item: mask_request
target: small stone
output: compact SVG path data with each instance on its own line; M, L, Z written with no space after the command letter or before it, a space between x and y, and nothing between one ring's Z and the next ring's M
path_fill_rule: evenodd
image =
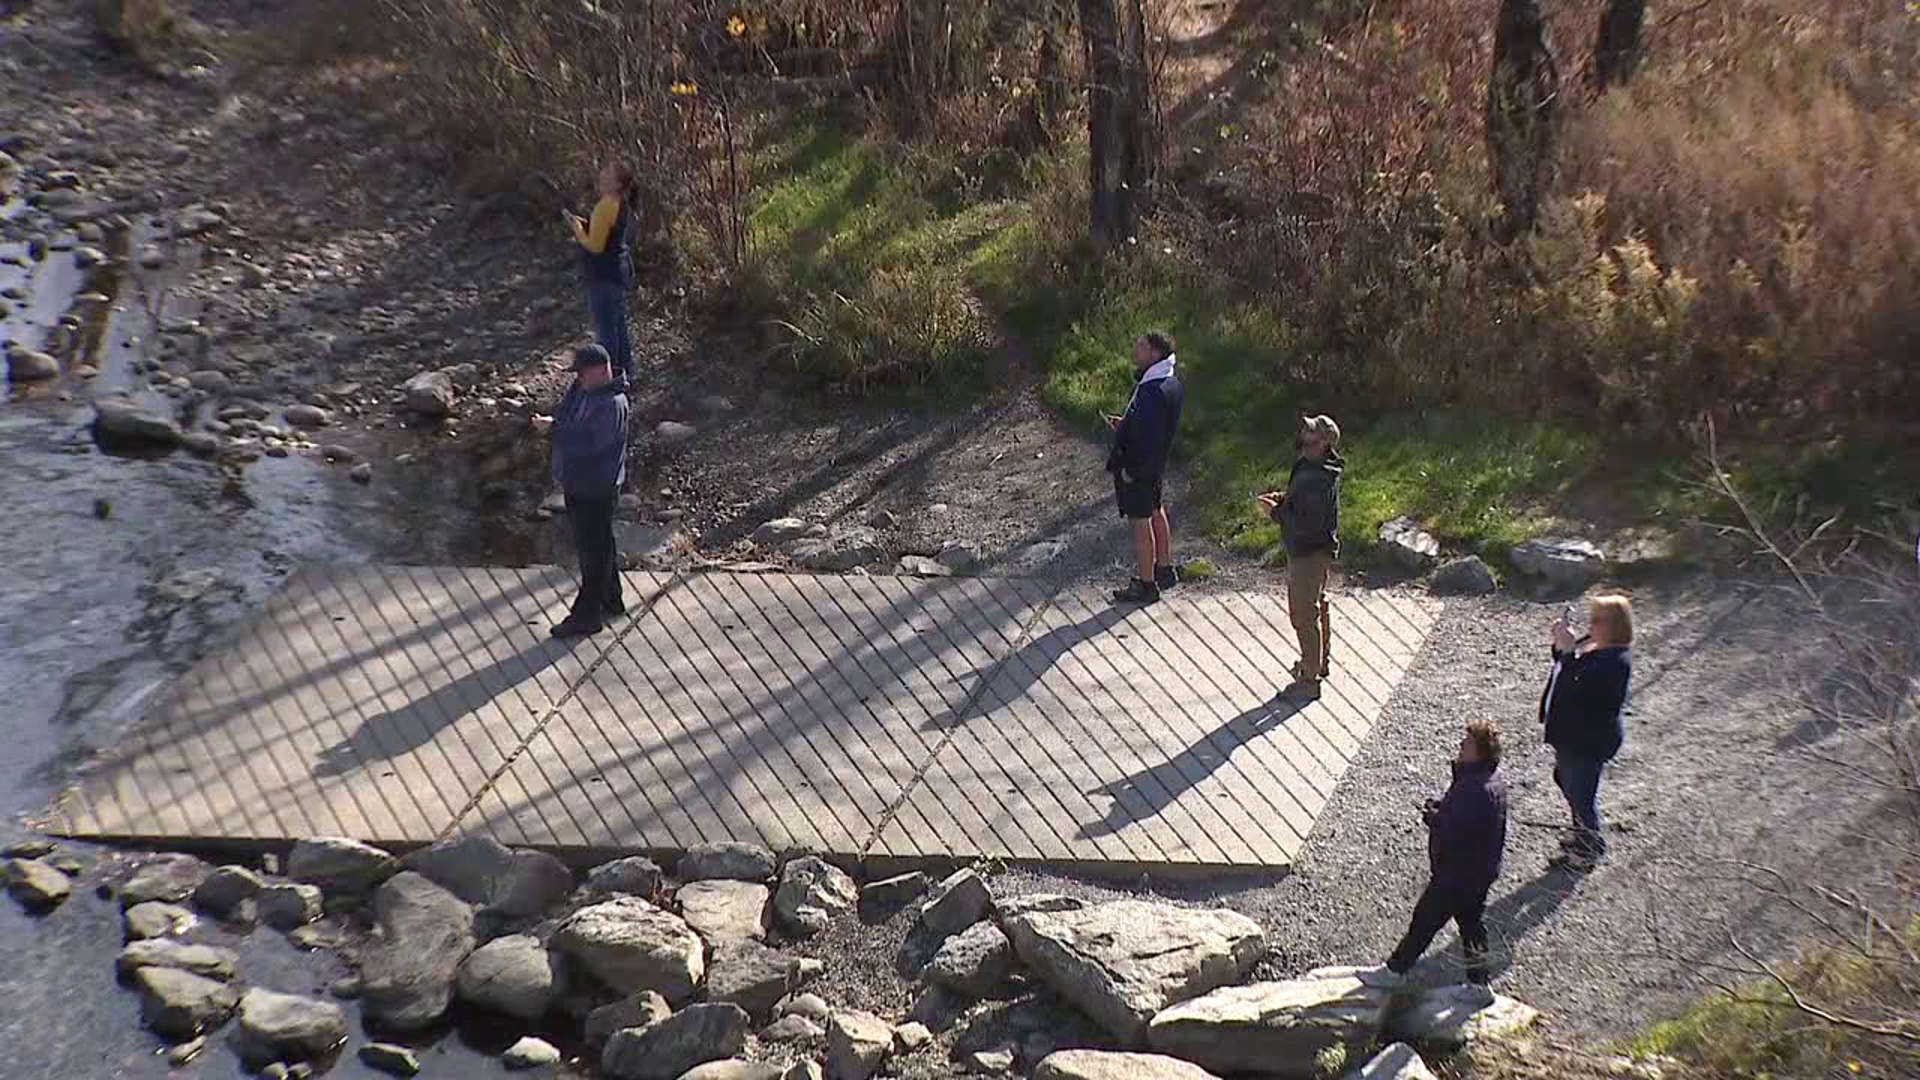
M183 434L179 424L170 418L144 408L127 399L107 399L95 402L96 413L92 428L96 441L105 444L129 443L163 448L178 445Z
M757 528L752 535L752 541L756 546L766 549L777 549L798 541L806 537L811 526L802 519L788 517L776 519L764 523Z
M654 433L656 441L663 447L672 447L688 441L696 436L697 430L691 425L674 421L665 421L656 426Z
M870 911L887 912L898 910L926 893L931 883L925 872L915 871L868 883L861 889L860 900L862 907Z
M825 1080L825 1074L822 1067L818 1062L811 1060L803 1060L791 1064L781 1075L781 1080Z
M663 875L660 867L649 859L637 856L612 861L597 867L589 873L587 883L591 890L608 894L625 894L647 899L659 893Z
M169 968L224 982L231 981L236 973L238 956L230 950L211 946L186 944L169 938L134 941L126 945L116 960L116 973L122 981L131 981L145 968Z
M932 1043L934 1035L924 1023L916 1021L910 1021L897 1027L894 1033L897 1052L904 1054L910 1054Z
M142 1020L155 1033L172 1040L192 1039L219 1026L233 1013L240 998L238 991L224 981L210 979L174 968L148 967L138 971L135 981L142 994Z
M404 871L381 885L374 897L375 919L382 932L378 945L363 952L362 961L366 1018L393 1031L417 1031L435 1024L451 1005L461 965L476 948L474 909L418 872Z
M900 520L898 514L891 510L882 510L869 518L869 525L874 528L884 530L896 527Z
M718 944L712 951L706 983L706 996L709 1001L737 1005L757 1021L764 1021L796 984L794 958L755 941L736 940Z
M653 989L670 1002L685 1001L702 982L705 974L705 945L684 921L636 897L623 896L581 909L561 923L552 936L550 945L617 993L631 994Z
M901 558L896 568L897 577L910 577L933 578L951 576L953 572L950 568L931 558L915 555L906 555Z
M190 899L212 870L201 860L186 855L170 855L156 858L140 865L121 888L119 896L122 908L128 908L149 902L180 903Z
M334 417L330 410L310 404L302 403L286 407L283 413L286 422L293 427L309 429L315 429L332 425Z
M207 1047L208 1039L205 1035L174 1046L168 1050L166 1057L169 1065L175 1068L183 1067L194 1061Z
M38 382L58 378L61 370L58 360L48 353L29 350L16 349L7 352L8 378L15 382Z
M1434 572L1428 585L1429 591L1438 596L1464 595L1469 596L1489 595L1497 590L1498 583L1490 567L1479 556L1469 556L1447 562Z
M781 1080L782 1070L775 1065L736 1058L729 1058L698 1065L683 1074L678 1080Z
M78 859L69 855L56 855L44 861L70 878L77 878L85 872L85 865Z
M713 879L691 881L677 890L676 899L685 922L709 942L715 944L740 940L763 940L767 933L770 890L764 885L752 881Z
M370 1068L399 1077L411 1077L419 1074L420 1066L414 1051L401 1046L385 1043L367 1043L360 1048L358 1054L360 1060Z
M291 1073L289 1067L279 1062L272 1062L263 1067L260 1073L262 1080L289 1080Z
M1348 1072L1343 1080L1436 1080L1435 1076L1415 1050L1404 1043L1395 1043Z
M974 568L980 561L979 550L970 545L961 543L951 543L942 547L936 556L937 562L952 572L961 573Z
M323 909L323 894L319 887L307 884L276 884L262 889L255 897L260 919L271 928L285 932L290 932L306 926L320 917Z
M158 246L149 245L141 247L138 257L139 264L144 268L150 270L155 270L164 266L166 262L165 254Z
M855 885L851 877L837 867L815 856L806 856L789 861L782 869L779 887L774 898L775 911L782 925L796 934L810 936L824 931L833 919L851 910L856 900Z
M454 383L450 373L443 371L422 371L411 378L403 385L404 403L409 411L426 418L439 419L450 416L454 410L456 395Z
M1013 1049L1004 1047L974 1052L964 1058L963 1063L970 1072L986 1075L1002 1075L1012 1071L1016 1055Z
M337 444L323 444L320 448L320 453L323 459L335 463L351 463L358 460L358 454L350 448Z
M788 1015L780 1018L761 1031L760 1036L762 1041L776 1043L809 1042L824 1037L824 1029L817 1023L806 1017L798 1015Z
M644 991L627 999L594 1009L587 1017L584 1028L584 1039L589 1048L597 1050L605 1045L615 1032L631 1028L643 1028L664 1019L672 1014L672 1008L663 997L653 991Z
M123 915L125 936L129 940L144 940L175 936L186 933L196 922L195 916L185 908L172 904L151 902L128 908Z
M823 1025L829 1018L832 1010L826 1001L817 994L805 993L790 997L784 1004L781 1011L785 1015L800 1016Z
M601 1070L618 1080L674 1080L698 1065L737 1056L744 1048L750 1027L749 1017L736 1006L721 1004L694 1004L646 1028L619 1030L609 1040L601 1056Z
M978 999L989 997L1004 984L1013 967L1012 947L1007 935L991 921L983 921L947 939L941 946L922 976L929 983L942 986L965 998Z
M244 1062L257 1067L271 1061L303 1061L323 1059L346 1041L348 1034L345 1012L332 1003L255 988L247 991L240 1001L235 1047Z
M398 870L398 863L385 851L352 838L312 838L296 842L288 858L287 873L297 881L312 884L329 891L358 892L370 891Z
M61 904L70 896L72 889L70 878L55 868L37 859L14 858L0 865L0 880L4 881L8 891L22 907L30 912L39 913L50 911Z
M1382 524L1378 533L1381 548L1389 560L1404 570L1415 573L1423 571L1437 560L1441 549L1438 541L1409 517L1397 517Z
M526 1036L514 1043L501 1057L502 1064L509 1070L526 1070L557 1064L561 1059L561 1052L551 1044L536 1037Z
M217 456L221 447L220 440L214 435L198 432L184 434L181 439L181 446L197 457L210 458ZM284 447L270 447L267 451L271 456L277 449L283 456L285 452Z
M370 484L373 477L373 469L370 463L362 463L355 466L349 473L350 478L355 482L363 485Z
M93 246L79 246L74 253L75 265L83 270L108 263L110 259L106 253Z
M537 1020L547 1012L557 994L556 972L546 947L538 938L528 935L514 935L493 940L475 950L459 967L456 986L460 999L524 1020Z
M1510 557L1515 567L1524 573L1544 579L1560 588L1583 588L1597 580L1606 569L1606 560L1600 549L1589 541L1576 538L1550 538L1525 541L1511 550Z
M363 990L363 983L360 977L356 975L346 975L334 980L329 986L329 994L333 997L340 1000L355 1000L362 996Z
M976 872L970 869L963 869L951 875L934 888L920 908L919 920L936 939L943 939L971 926L985 917L991 905L991 897L984 882Z
M1057 1050L1041 1058L1033 1071L1033 1080L1219 1080L1214 1074L1196 1065L1165 1055L1080 1049Z

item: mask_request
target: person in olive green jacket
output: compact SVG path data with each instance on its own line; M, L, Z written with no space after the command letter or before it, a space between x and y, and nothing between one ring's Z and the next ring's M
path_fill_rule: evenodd
M1330 606L1325 592L1339 552L1339 499L1344 463L1338 452L1340 429L1330 415L1304 417L1286 491L1258 495L1259 506L1280 526L1286 551L1290 616L1299 641L1301 660L1292 670L1292 690L1316 697L1330 665Z

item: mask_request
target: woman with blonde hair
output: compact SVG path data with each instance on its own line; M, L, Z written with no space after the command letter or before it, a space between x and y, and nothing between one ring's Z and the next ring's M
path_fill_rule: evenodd
M1572 606L1568 606L1551 627L1553 667L1538 710L1547 742L1555 752L1554 779L1567 800L1574 828L1555 864L1582 872L1592 869L1606 851L1597 799L1604 767L1616 756L1624 742L1623 709L1631 681L1632 607L1625 595L1602 595L1589 600L1589 633L1576 637L1572 627Z
M630 376L632 348L627 318L627 297L635 278L630 238L639 190L631 167L610 162L602 166L597 179L598 198L589 221L563 209L562 215L581 251L589 311L597 343L609 353L615 375L623 380Z

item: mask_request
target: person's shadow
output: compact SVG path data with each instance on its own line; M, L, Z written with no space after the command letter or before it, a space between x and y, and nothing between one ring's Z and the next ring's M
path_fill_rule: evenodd
M971 699L925 722L924 730L944 731L987 716L1026 697L1028 691L1080 644L1107 633L1124 621L1130 613L1140 609L1118 606L1101 609L1075 623L1055 628L1036 638L998 664L990 667L980 694L992 693L993 701Z
M1082 825L1077 835L1080 840L1114 835L1129 826L1155 817L1225 764L1235 750L1267 732L1278 728L1305 709L1307 701L1286 696L1285 691L1229 720L1165 762L1102 785L1087 793L1108 796L1112 801L1103 820Z
M570 651L573 642L541 641L400 707L365 719L348 737L322 751L311 773L315 777L337 777L376 763L395 759L427 745L445 728L499 698L551 666Z

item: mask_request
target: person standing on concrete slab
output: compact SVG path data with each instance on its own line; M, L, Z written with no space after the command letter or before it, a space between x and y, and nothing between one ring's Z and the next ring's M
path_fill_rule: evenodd
M1136 369L1136 383L1124 413L1105 417L1113 437L1106 468L1114 475L1117 509L1130 525L1135 559L1134 580L1113 594L1115 601L1125 603L1152 603L1179 581L1173 562L1170 524L1164 504L1164 474L1178 427L1184 399L1183 387L1175 374L1176 360L1174 344L1168 336L1152 332L1135 341L1133 358Z
M1545 742L1555 750L1554 779L1568 802L1574 829L1554 863L1580 873L1591 871L1606 852L1597 800L1602 773L1624 744L1623 709L1631 681L1632 608L1625 596L1607 595L1589 601L1589 634L1577 637L1572 628L1570 606L1555 621L1551 629L1553 666L1540 703L1539 717L1545 728Z
M1503 749L1497 729L1488 721L1469 722L1452 770L1452 783L1441 799L1428 801L1421 814L1429 830L1430 881L1415 906L1409 929L1385 965L1395 975L1406 976L1448 920L1457 924L1466 958L1468 981L1485 986L1491 979L1484 914L1489 891L1500 875L1507 829L1508 791L1498 769Z
M1341 429L1330 415L1304 416L1286 491L1260 494L1256 501L1269 518L1280 525L1287 558L1287 576L1290 617L1299 642L1301 660L1293 667L1291 691L1317 698L1321 683L1330 673L1331 628L1327 587L1339 553L1339 501L1345 463L1338 453Z
M552 628L552 636L562 639L596 634L607 619L625 614L618 554L612 527L620 487L624 479L630 417L625 378L615 372L606 349L594 343L575 349L572 367L576 377L550 418L535 418L536 430L547 430L552 441L553 479L564 495L580 565L581 588L568 616Z

